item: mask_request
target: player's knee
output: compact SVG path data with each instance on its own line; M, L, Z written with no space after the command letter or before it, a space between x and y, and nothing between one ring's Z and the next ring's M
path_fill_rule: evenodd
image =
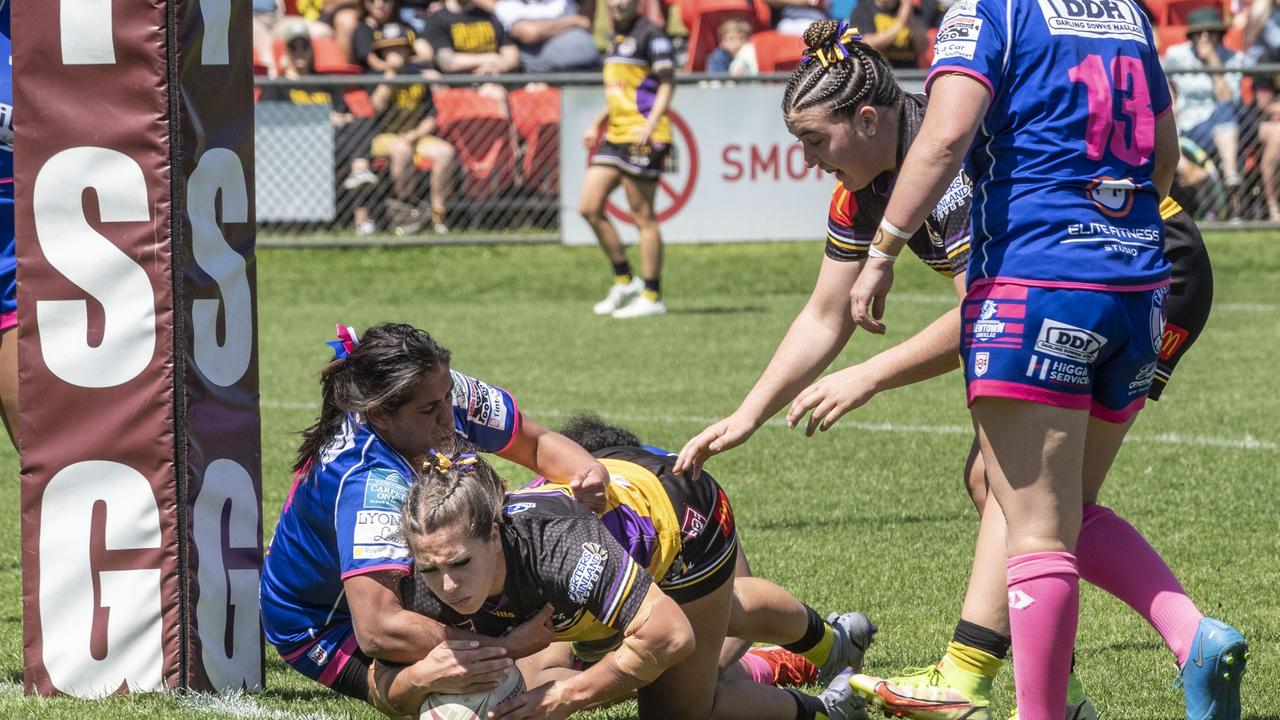
M588 223L595 224L604 220L604 211L603 204L597 202L593 199L584 199L581 203L579 209L580 214Z

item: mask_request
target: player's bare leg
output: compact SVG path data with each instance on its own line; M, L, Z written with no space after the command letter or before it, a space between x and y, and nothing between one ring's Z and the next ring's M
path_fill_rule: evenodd
M17 326L0 332L0 410L6 430L15 449L18 447L17 428L19 407L18 390L18 337Z

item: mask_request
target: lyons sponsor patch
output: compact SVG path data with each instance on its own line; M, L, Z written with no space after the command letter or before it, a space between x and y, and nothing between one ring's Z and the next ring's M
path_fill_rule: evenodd
M407 498L408 484L404 477L394 470L374 469L369 472L365 485L364 508L372 510L389 510L399 512L402 508Z
M1127 0L1037 0L1051 35L1073 35L1082 37L1132 40L1147 43L1142 21L1135 6Z
M353 544L360 545L393 544L404 546L405 542L400 531L401 517L400 512L363 510L356 513L356 522L353 534Z
M567 594L571 601L580 605L585 603L602 576L607 557L606 551L599 544L589 542L582 545L583 552L574 569L569 582Z
M1096 361L1099 350L1108 341L1105 337L1075 326L1051 319L1045 319L1035 345L1036 349L1047 354L1091 364Z

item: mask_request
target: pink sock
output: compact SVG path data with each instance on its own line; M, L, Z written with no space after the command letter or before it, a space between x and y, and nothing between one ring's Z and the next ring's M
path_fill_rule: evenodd
M1185 663L1199 622L1204 616L1187 595L1172 572L1160 556L1133 526L1104 506L1090 503L1084 505L1081 530L1078 538L1076 552L1080 574L1083 579L1125 602L1154 627L1176 658L1179 668Z
M774 676L773 669L767 661L749 652L739 659L739 662L757 684L768 685L774 685Z
M1041 552L1020 555L1007 561L1010 621L1017 700L1020 716L1037 720L1061 717L1066 703L1067 684L1077 626L1079 607L1079 577L1074 556L1065 552Z

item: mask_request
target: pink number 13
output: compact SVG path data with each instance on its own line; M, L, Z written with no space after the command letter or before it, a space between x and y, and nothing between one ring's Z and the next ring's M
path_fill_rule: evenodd
M1087 156L1091 160L1101 160L1109 142L1111 151L1115 157L1130 165L1143 165L1151 158L1154 148L1155 124L1145 70L1142 61L1138 58L1121 55L1112 58L1109 74L1101 56L1094 54L1086 57L1083 62L1067 72L1071 81L1086 85L1089 115L1086 127ZM1119 113L1114 106L1113 95L1116 91L1122 94Z

